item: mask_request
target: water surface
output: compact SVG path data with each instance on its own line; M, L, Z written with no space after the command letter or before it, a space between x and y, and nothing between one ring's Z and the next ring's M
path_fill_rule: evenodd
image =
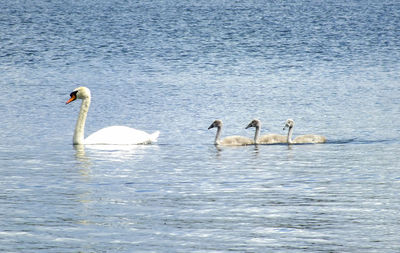
M398 252L400 225L397 220L400 213L399 141L400 131L395 121L399 116L400 5L395 1L299 1L295 3L254 1L161 1L153 2L88 0L69 3L58 1L4 2L0 11L0 84L2 125L0 151L0 252L229 252ZM157 144L145 146L72 146L72 136L80 102L65 105L71 91L81 85L90 87L93 98L86 125L86 135L109 125L125 125L149 132L159 130L161 134ZM327 136L329 142L319 145L269 145L217 148L213 145L215 130L206 129L217 118L224 120L223 136L234 135L253 136L254 129L243 129L255 117L263 122L262 133L286 134L282 129L287 118L296 120L294 135L315 133Z

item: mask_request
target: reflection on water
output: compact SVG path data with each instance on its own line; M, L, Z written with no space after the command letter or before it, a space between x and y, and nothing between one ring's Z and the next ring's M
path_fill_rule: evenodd
M85 164L86 163L88 163L90 161L86 155L85 150L85 149L84 145L73 145L73 147L75 150L76 151L75 156L77 160L78 161Z
M134 160L138 160L142 158L147 153L158 149L158 145L73 145L76 152L75 156L78 161L85 165L89 166L91 159L104 160L115 161Z
M217 158L222 158L222 154L225 152L226 152L228 157L229 156L233 153L231 152L237 152L238 150L242 150L246 153L251 152L249 153L253 154L255 158L259 154L260 148L260 146L264 146L262 145L253 145L235 146L228 146L214 145L214 147L212 149L210 146L210 150L214 150L217 152L215 153Z

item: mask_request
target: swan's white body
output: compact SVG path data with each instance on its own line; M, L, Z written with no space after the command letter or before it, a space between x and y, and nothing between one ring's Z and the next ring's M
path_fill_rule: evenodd
M326 142L326 137L319 135L310 134L304 135L299 136L292 140L292 136L293 132L294 122L292 119L288 119L285 124L285 125L283 129L284 131L287 127L288 128L287 141L288 144L297 144L304 143L302 144L309 143L322 143Z
M238 146L249 145L254 144L254 141L249 138L241 136L233 136L225 137L224 139L220 140L220 138L222 127L223 124L221 120L216 120L209 126L208 130L212 128L217 127L217 129L216 136L214 142L215 145L232 146Z
M287 143L287 139L286 136L277 134L269 134L261 136L259 136L260 134L261 126L261 122L257 119L255 119L251 121L246 128L247 129L251 127L255 127L256 131L255 129L254 143L257 144L272 144L283 143Z
M71 92L71 98L67 102L67 104L77 99L82 99L80 110L74 133L73 140L73 145L86 144L109 144L118 145L141 144L148 144L154 142L156 142L159 135L159 131L154 132L153 134L149 134L143 131L131 128L124 126L113 126L104 128L90 135L85 139L84 136L84 132L85 124L91 100L91 95L89 89L85 87L80 87Z
M156 142L159 135L158 131L152 134L149 134L143 131L131 128L124 126L110 126L97 131L84 139L84 144L118 144L122 145L137 144L149 144L153 142Z

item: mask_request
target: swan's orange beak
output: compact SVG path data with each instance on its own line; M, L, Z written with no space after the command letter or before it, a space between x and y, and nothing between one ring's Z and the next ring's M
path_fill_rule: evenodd
M77 99L75 98L77 98L75 94L71 94L71 95L70 99L65 103L68 104L73 101Z

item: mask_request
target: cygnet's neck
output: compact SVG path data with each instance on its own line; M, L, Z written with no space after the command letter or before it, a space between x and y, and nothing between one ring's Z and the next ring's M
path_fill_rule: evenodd
M293 144L294 142L292 140L293 126L289 126L288 130L287 141L288 144Z
M221 133L222 128L221 130L221 128L223 127L219 126L218 125L216 135L214 143L215 145L219 144L219 140Z
M82 101L79 114L74 133L73 138L73 143L74 145L83 144L84 140L84 132L85 124L91 100L90 97L89 97L82 99Z
M255 127L256 131L255 129L254 143L257 144L258 144L258 140L260 131L260 126L257 126Z

